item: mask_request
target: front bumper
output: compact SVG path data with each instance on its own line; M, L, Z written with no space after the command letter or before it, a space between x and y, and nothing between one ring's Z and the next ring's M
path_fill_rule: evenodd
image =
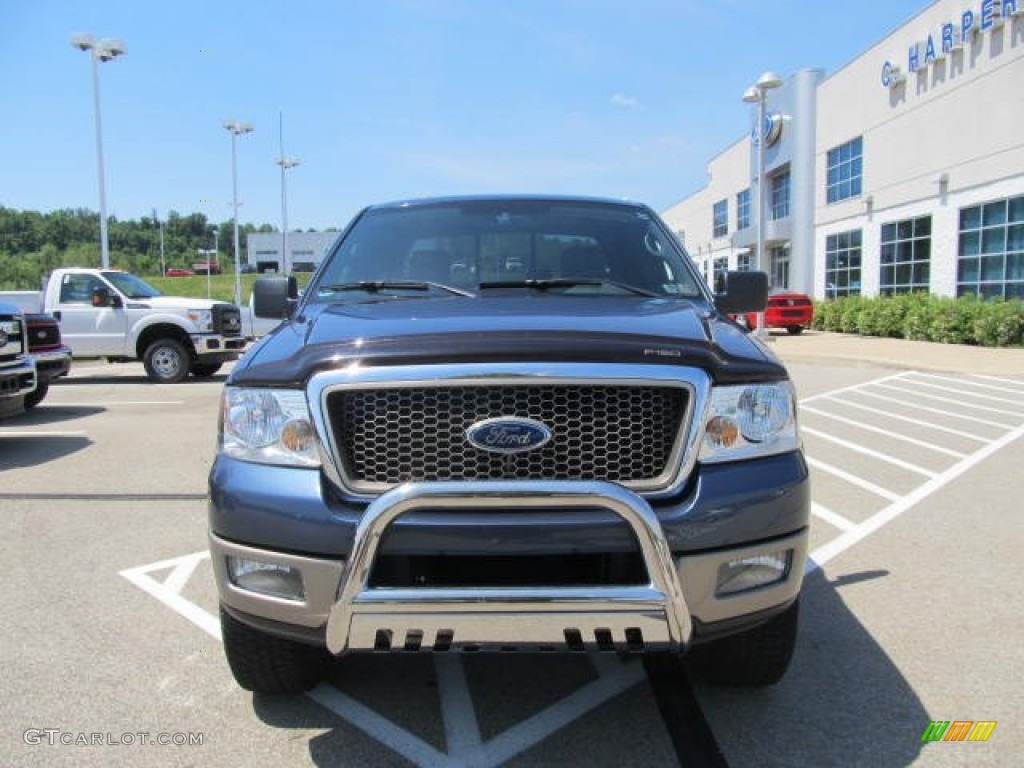
M240 357L246 346L247 342L243 336L225 336L217 334L192 334L191 339L198 358L205 363L217 363L233 361Z
M799 592L807 550L807 469L799 454L751 462L749 472L705 467L691 495L677 506L662 505L656 510L635 493L612 483L511 481L407 484L385 494L363 510L334 505L325 519L316 520L323 496L318 472L261 467L262 482L252 486L245 463L219 458L211 477L211 552L221 601L233 615L268 632L325 645L332 651L433 648L588 648L614 649L682 648L695 640L694 627L740 631L794 600ZM649 580L645 584L555 588L531 587L386 588L369 586L369 575L387 534L386 547L406 552L517 552L529 568L529 553L600 551L639 547ZM241 589L228 577L228 556L291 567L302 573L303 599L287 600ZM723 563L785 551L791 564L781 581L729 596L718 595L718 579ZM332 554L292 554L312 550L296 545L296 526ZM495 527L498 510L518 510ZM268 477L267 470L280 470L280 478Z
M70 348L63 346L58 348L37 353L33 351L31 355L36 365L39 381L49 383L60 377L67 375L71 369L72 355Z
M30 357L16 365L0 368L0 398L4 399L11 398L31 393L36 388L37 378L35 363Z

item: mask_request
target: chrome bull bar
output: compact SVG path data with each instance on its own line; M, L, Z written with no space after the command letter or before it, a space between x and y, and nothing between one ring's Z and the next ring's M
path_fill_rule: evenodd
M596 647L606 650L635 650L652 647L684 647L692 635L692 624L672 556L655 513L644 499L619 485L601 481L478 481L407 483L384 494L369 505L356 531L353 548L327 621L326 645L334 655L348 650L517 648ZM614 512L630 526L638 543L649 578L648 584L569 587L503 587L385 588L369 586L369 579L383 535L396 518L412 511L438 507L448 512L517 508L525 510L554 507L566 509L599 508Z

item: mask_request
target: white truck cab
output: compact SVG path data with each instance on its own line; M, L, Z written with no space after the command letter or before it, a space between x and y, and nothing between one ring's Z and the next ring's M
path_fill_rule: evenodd
M202 299L166 296L133 274L111 269L63 268L52 272L42 293L42 310L53 315L59 320L63 337L75 358L104 357L115 361L142 360L151 380L163 383L180 382L190 373L202 377L211 376L226 362L238 358L246 344L242 331L239 309L232 304Z

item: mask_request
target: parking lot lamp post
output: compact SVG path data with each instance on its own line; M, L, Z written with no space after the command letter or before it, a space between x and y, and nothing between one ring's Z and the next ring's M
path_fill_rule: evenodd
M287 244L288 223L287 212L286 171L300 164L298 159L282 156L275 161L281 168L281 198L282 220L282 271L284 275L289 275L289 270Z
M757 125L752 137L757 147L757 189L756 218L757 222L755 271L762 271L766 265L767 260L763 258L765 245L764 231L765 221L765 168L764 147L766 113L766 100L767 92L782 85L781 77L770 71L765 71L755 84L746 90L742 97L744 102L757 104ZM764 310L757 313L757 336L762 339L766 338Z
M240 306L241 302L240 273L240 252L238 218L237 152L236 145L237 136L248 133L253 131L253 127L249 124L231 120L226 120L222 126L231 133L232 149L233 211L234 266L234 303Z
M115 39L104 39L98 40L90 34L76 33L70 39L72 46L82 51L89 51L92 62L92 71L94 106L100 211L101 264L104 269L109 269L109 246L106 207L100 100L99 63L110 61L125 53L125 46L123 41Z

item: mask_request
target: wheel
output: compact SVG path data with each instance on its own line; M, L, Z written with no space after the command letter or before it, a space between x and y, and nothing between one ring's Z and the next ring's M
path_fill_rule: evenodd
M307 645L265 634L233 618L222 606L220 616L223 643L229 666L236 681L243 688L250 691L267 694L297 694L314 687L325 676L331 657L326 649Z
M690 668L706 681L714 685L736 687L761 687L777 683L787 671L795 647L799 613L799 600L781 613L753 629L693 647L687 657Z
M216 374L223 365L220 363L194 363L191 369L193 375L197 377L204 378L210 377Z
M49 386L49 382L40 382L37 382L37 388L32 392L24 397L24 407L27 411L42 402L48 392Z
M801 334L804 330L802 326L787 326L786 331L791 335L797 335Z
M159 383L177 383L182 381L188 376L191 365L191 360L189 352L181 342L171 338L161 338L154 342L146 349L143 360L147 374L152 381Z

